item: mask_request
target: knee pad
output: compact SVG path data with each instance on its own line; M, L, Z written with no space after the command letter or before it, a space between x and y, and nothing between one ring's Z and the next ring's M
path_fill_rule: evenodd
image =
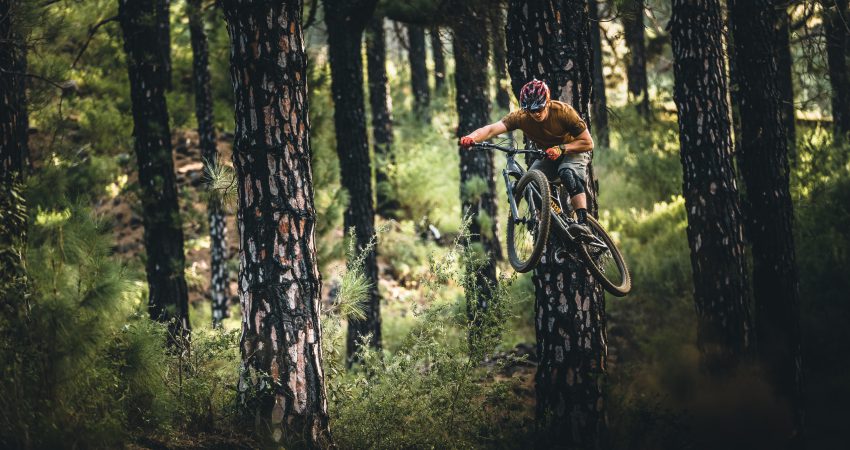
M565 188L570 196L575 196L585 192L585 183L584 179L576 174L574 170L564 167L559 170L558 174Z

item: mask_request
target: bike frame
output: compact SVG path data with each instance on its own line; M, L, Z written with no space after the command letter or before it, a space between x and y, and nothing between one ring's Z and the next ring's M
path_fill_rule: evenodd
M541 156L545 155L542 151L535 149L518 149L500 146L488 143L481 143L474 146L483 149L492 149L501 151L507 154L506 165L502 172L504 180L511 211L512 220L519 220L519 214L516 203L513 196L513 189L517 181L526 173L526 169L516 161L515 156L518 154L531 154ZM513 176L514 181L510 180Z
M569 232L574 220L566 215L562 206L559 183L546 180L549 194L547 199L537 190L537 182L529 184L530 190L524 190L525 200L528 204L530 216L520 218L514 194L516 185L528 172L514 157L518 154L530 154L545 156L542 151L534 149L514 149L487 143L475 144L475 148L499 150L507 154L506 165L502 172L511 211L509 227L518 223L533 224L536 220L536 207L537 201L534 196L541 201L543 205L550 206L550 219L554 219L554 231L550 221L546 236L535 236L534 264L539 263L541 256L540 239L554 239L565 248L578 253L578 257L584 260L593 276L598 278L607 291L617 296L625 296L631 288L631 283L629 273L621 254L606 231L594 220L590 225L599 228L597 233L582 233L574 236ZM600 266L597 261L602 254L591 255L585 245L596 247L608 252L608 258L614 258L617 273L622 276L622 280L611 279L605 274L606 270L604 266ZM518 268L514 263L514 255L511 255L511 263L517 270L528 271L530 267L525 263L518 263L523 269ZM509 254L513 247L509 241ZM606 241L611 241L611 246L606 245Z
M479 148L499 150L507 154L506 166L502 172L504 180L511 211L511 218L515 221L519 221L519 213L513 193L516 182L527 172L518 161L517 163L515 156L518 154L530 154L545 157L545 153L536 149L518 149L506 147L488 143L481 143L474 146ZM552 219L559 225L555 227L556 235L566 242L573 244L576 239L567 232L569 224L566 223L562 215L553 208L550 212ZM561 201L560 195L550 195L548 201L553 202L558 206L558 210L564 211L563 205ZM541 193L534 191L543 202ZM533 206L533 202L529 201L529 204ZM510 177L514 178L513 182Z

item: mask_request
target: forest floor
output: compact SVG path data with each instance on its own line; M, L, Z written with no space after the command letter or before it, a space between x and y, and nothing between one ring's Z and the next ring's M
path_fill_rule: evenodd
M193 327L208 327L211 316L208 293L210 276L210 242L208 232L204 181L205 177L197 133L193 130L178 130L172 134L173 158L183 222L187 282L189 290L190 316ZM95 211L110 227L115 239L114 253L118 258L143 277L144 269L142 260L144 231L135 185L138 178L131 165L123 173L121 185L96 205ZM536 350L533 342L524 342L528 331L516 333L511 338L510 347L495 353L481 364L489 368L500 367L494 372L493 381L513 380L513 393L526 410L520 413L531 418L535 406L534 375L536 368ZM399 275L393 261L379 255L379 285L383 298L382 311L383 321L391 336L403 329L405 318L410 312L409 299L422 299L422 287L411 276ZM222 435L213 433L199 433L188 435L145 436L127 448L136 449L247 448L243 437ZM223 322L226 329L238 329L240 325L236 279L239 245L235 214L226 214L229 268L229 293L231 300L231 317ZM323 302L329 302L338 279L333 271L345 266L344 260L324 262L329 274L324 275L322 296ZM231 166L231 135L219 134L217 144L221 163Z

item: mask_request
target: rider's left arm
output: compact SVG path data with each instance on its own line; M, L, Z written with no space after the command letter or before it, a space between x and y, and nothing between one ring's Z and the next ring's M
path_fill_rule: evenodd
M581 153L593 150L594 146L593 138L591 136L588 129L585 129L582 133L577 136L574 140L567 144L561 145L564 154L573 153Z

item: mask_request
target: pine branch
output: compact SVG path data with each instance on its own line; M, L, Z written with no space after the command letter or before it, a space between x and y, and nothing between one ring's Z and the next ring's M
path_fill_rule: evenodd
M118 15L117 15L104 19L94 25L89 27L87 39L82 47L78 53L71 66L71 69L74 69L85 51L91 42L97 30L102 26L118 19Z

